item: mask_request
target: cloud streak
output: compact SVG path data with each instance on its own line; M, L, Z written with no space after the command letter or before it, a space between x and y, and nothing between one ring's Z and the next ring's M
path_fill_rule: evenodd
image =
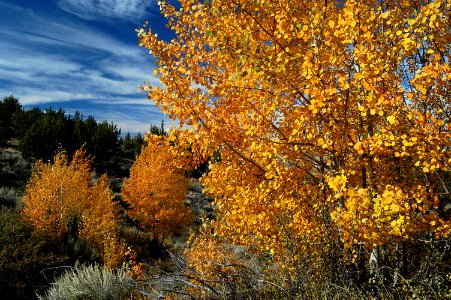
M99 18L104 18L111 19L116 18L128 20L134 20L142 18L145 15L149 13L149 8L153 1L131 0L60 0L58 3L59 7L64 10L81 18L88 20L95 20Z

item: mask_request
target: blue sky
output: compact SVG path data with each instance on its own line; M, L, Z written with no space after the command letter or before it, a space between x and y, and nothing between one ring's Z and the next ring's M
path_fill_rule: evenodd
M146 94L138 91L140 85L146 80L154 85L158 85L158 79L153 76L153 59L144 48L138 46L135 29L143 24L147 20L153 31L159 33L160 37L166 38L171 35L165 28L165 19L160 16L156 0L0 0L0 98L12 94L18 98L21 104L27 108L36 106L42 109L50 107L56 109L62 107L69 115L78 110L86 117L91 114L99 121L105 120L112 121L120 127L123 133L130 132L146 132L152 124L159 125L162 119L169 125L168 118L159 111L152 102L146 99Z

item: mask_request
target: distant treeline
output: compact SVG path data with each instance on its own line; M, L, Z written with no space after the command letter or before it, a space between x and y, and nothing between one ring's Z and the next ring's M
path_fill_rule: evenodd
M97 122L92 115L84 119L81 113L77 111L73 116L67 115L63 109L54 110L50 108L43 111L38 108L24 109L15 96L9 96L0 101L0 145L5 145L12 139L19 139L19 149L25 158L30 158L48 160L52 158L55 153L60 147L66 150L70 157L79 148L84 145L87 153L93 155L98 162L108 160L119 153L123 156L134 158L140 151L144 143L144 137L139 133L133 137L128 132L124 138L120 136L121 131L114 123L106 121ZM163 121L160 127L153 125L149 128L151 132L161 135L165 134Z

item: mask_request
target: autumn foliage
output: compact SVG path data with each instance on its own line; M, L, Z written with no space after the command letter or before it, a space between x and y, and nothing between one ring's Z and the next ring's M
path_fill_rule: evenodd
M364 257L371 249L388 244L449 237L451 229L449 215L450 195L451 135L449 125L451 114L450 19L451 3L445 0L355 1L207 1L185 0L178 9L165 1L159 2L162 13L167 18L176 38L166 43L150 30L138 29L140 44L150 50L156 58L156 73L163 86L144 86L149 96L162 110L180 121L179 136L183 135L204 154L219 151L221 159L211 165L209 172L203 179L207 192L214 196L219 215L215 233L230 238L236 243L270 253L292 270L306 256L334 253L349 262Z
M193 216L190 210L185 204L185 195L187 191L188 181L179 165L170 148L169 141L165 136L160 136L148 134L147 139L147 144L140 153L130 171L130 176L124 183L122 190L123 199L131 206L127 214L133 219L138 222L145 232L153 234L154 238L161 240L170 234L179 233L187 227L192 221Z
M107 176L103 175L95 181L90 168L91 162L82 148L74 154L72 161L68 162L67 154L61 150L55 155L53 163L49 162L37 161L30 180L27 185L24 200L25 206L22 213L23 218L36 229L52 239L58 240L67 234L71 234L86 239L98 249L104 262L108 266L119 266L122 262L122 256L125 250L124 246L117 236L117 227L119 223L116 204L112 201L113 195L110 189Z

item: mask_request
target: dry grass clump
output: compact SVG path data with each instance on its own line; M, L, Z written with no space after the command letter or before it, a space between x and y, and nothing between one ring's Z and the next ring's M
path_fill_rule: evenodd
M99 300L103 299L108 300L117 300L126 299L130 297L133 288L132 283L125 270L121 269L114 271L98 265L86 265L82 266L77 266L62 275L43 296L38 297L42 300L69 300L88 299Z

